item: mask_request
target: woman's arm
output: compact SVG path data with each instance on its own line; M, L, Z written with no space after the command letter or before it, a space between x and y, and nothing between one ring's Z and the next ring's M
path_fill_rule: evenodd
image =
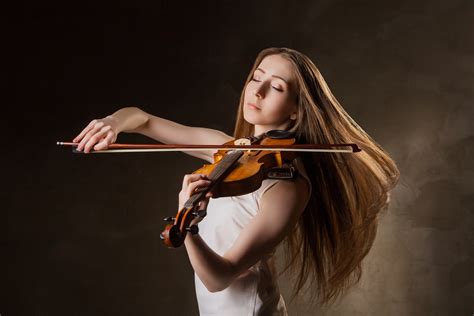
M77 149L88 153L93 147L96 150L105 149L109 144L114 142L117 136L120 132L135 133L139 133L166 144L221 144L234 138L220 131L206 128L186 126L172 121L149 114L136 107L127 107L121 109L110 115L102 119L92 121L74 140L76 142L81 141ZM212 162L213 162L213 153L217 150L204 150L200 151L184 152L190 155Z
M309 188L306 181L299 176L294 182L285 180L279 182L264 193L261 199L261 210L242 231L233 245L222 257L209 248L203 239L198 235L186 234L185 245L194 270L208 290L212 292L220 291L226 288L240 275L260 260L266 254L271 252L295 226L299 217L306 205L309 194Z
M197 144L220 145L234 138L218 130L200 127L193 127L187 126L162 118L149 114L140 110L146 118L146 122L134 130L135 131L165 144ZM213 154L218 150L205 150L201 151L196 151L184 152L188 154L208 161L213 163Z

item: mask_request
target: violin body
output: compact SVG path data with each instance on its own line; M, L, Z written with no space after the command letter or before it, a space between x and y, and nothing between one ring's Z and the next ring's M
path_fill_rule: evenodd
M228 171L225 177L220 180L218 184L212 187L213 198L243 195L257 190L261 185L263 180L267 178L268 173L275 167L283 167L284 164L292 161L297 156L295 152L265 151L250 150L245 152L233 166ZM229 150L219 150L214 155L214 164L207 164L192 173L203 174L209 177L222 160L227 154ZM295 138L287 139L276 139L266 138L261 141L260 145L275 145L275 147L283 145L291 145L295 143ZM233 140L224 144L225 145L235 144Z

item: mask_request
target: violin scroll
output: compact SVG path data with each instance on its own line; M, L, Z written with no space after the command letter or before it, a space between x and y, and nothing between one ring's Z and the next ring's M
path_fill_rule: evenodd
M171 217L167 217L162 220L169 222L175 222L172 224L166 224L164 231L160 234L160 238L167 247L174 248L180 247L184 243L187 233L191 233L193 235L199 232L198 226L195 224L191 224L195 218L204 218L207 214L206 210L194 210L194 206L186 209L186 207L180 210L176 218Z

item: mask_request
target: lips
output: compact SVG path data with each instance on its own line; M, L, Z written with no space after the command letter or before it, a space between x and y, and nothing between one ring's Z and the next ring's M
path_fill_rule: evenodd
M260 107L253 103L249 103L251 102L247 103L248 106L255 109L259 109L260 111Z

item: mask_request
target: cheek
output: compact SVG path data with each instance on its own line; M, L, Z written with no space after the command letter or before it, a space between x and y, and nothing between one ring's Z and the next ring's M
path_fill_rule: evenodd
M288 116L291 111L292 107L289 103L289 99L283 96L279 96L274 98L272 99L274 100L268 100L271 102L267 102L272 105L267 107L265 110L267 110L267 114L271 116L276 118L279 117L284 117Z
M244 91L244 95L246 99L248 97L250 93L250 87L251 89L250 84L249 82L245 87Z
M245 95L249 94L251 88L252 82L253 81L249 81L245 87L244 92L245 90Z

